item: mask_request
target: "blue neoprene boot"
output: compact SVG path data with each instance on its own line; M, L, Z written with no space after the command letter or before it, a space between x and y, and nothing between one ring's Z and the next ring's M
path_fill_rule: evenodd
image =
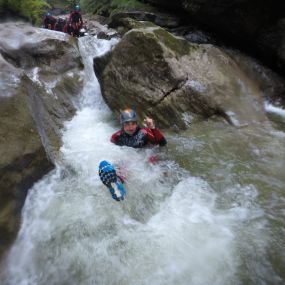
M115 169L109 162L105 161L101 161L99 165L99 176L103 184L107 186L114 200L119 201L124 200L126 193L125 189L121 182L118 180Z

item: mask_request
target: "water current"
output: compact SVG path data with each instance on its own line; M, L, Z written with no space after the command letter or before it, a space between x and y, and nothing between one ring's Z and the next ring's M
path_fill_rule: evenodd
M56 168L30 189L22 214L22 224L17 238L2 266L2 284L20 285L43 284L107 284L185 285L212 284L285 284L284 224L285 180L284 174L285 146L284 118L281 110L280 119L265 126L260 124L237 129L218 121L208 121L195 124L187 132L179 133L165 132L169 147L138 150L114 145L109 142L111 134L119 128L118 122L102 99L98 82L93 72L92 58L109 50L117 42L85 37L80 40L80 48L85 66L85 85L77 113L71 121L65 123L60 159ZM97 174L99 162L104 159L122 166L127 176L127 197L123 203L112 200L107 189L101 183ZM148 164L148 159L152 154L160 158L158 164ZM276 113L274 107L266 104L268 112Z

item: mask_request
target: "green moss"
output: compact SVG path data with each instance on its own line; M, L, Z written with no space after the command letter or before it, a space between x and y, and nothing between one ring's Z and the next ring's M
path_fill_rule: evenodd
M123 18L119 20L121 21L120 22L127 30L136 29L143 29L151 27L157 27L153 23L145 21L138 21L131 18Z
M159 28L153 31L153 32L159 40L160 41L167 47L173 51L180 56L187 55L192 52L196 50L198 49L195 45L191 44L187 41L182 39L179 39L175 37L171 34L163 29Z
M2 0L0 3L0 13L5 14L3 13L9 12L15 15L21 16L22 17L26 19L30 22L34 24L39 24L42 20L42 16L45 10L49 7L50 7L48 3L46 1L40 0L14 0L4 1Z

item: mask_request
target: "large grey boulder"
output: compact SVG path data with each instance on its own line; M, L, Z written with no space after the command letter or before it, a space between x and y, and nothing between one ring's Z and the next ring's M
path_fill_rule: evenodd
M76 41L65 34L31 27L23 23L18 22L0 24L0 118L1 122L0 129L0 226L1 233L0 238L0 253L14 237L19 223L19 215L28 190L34 183L54 167L54 162L61 144L61 131L64 121L69 119L75 113L74 101L76 101L82 89L81 73L83 66Z
M188 124L198 119L220 116L231 124L240 125L267 120L263 107L263 101L268 85L272 84L269 79L267 83L255 79L260 77L257 70L249 72L243 67L249 64L254 64L248 58L234 55L211 45L198 45L192 44L183 39L175 37L161 28L149 23L139 23L137 27L127 32L117 46L108 54L94 60L94 68L100 82L104 98L111 109L118 113L123 107L133 107L137 109L141 116L147 113L154 117L163 127L171 127L186 128Z

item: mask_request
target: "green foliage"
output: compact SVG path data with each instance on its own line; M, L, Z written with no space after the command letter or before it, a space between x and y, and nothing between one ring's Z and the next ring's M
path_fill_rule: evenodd
M63 10L64 11L70 11L74 9L76 5L80 5L80 0L45 0L50 6L52 8L59 8Z
M98 1L94 0L81 0L82 10L87 11L92 14L99 14L104 8L109 6L111 2L111 0L102 0Z
M5 14L8 11L15 15L21 16L29 21L34 24L36 24L40 23L42 16L43 12L50 6L45 2L47 1L39 0L1 0L0 10L1 14Z
M137 10L145 10L146 6L147 8L148 6L142 3L137 0L113 0L112 3L112 8L114 8L115 9L111 12L114 13L122 11Z
M152 8L148 5L144 4L138 0L102 0L98 1L94 0L81 0L82 8L85 11L87 11L93 14L100 14L108 16L113 14L115 13L134 10L139 10L150 11L151 9Z
M55 7L63 9L72 9L78 4L80 5L83 13L97 14L101 14L107 16L111 15L115 13L120 12L134 10L142 10L149 11L151 6L144 4L138 0L44 0L0 0L0 14L4 14L8 11L14 15L18 15L23 17L34 24L39 24L42 20L42 16L47 9L51 7Z
M81 4L79 2L81 1L78 0L69 0L64 2L67 2L67 4L70 10L71 8L71 10L74 9L77 4Z
M0 14L3 14L4 10L4 0L0 0Z
M35 23L39 23L41 19L41 16L43 12L47 7L47 3L45 1L39 0L23 0L21 1L20 2L20 11L22 16L30 21L30 22Z

